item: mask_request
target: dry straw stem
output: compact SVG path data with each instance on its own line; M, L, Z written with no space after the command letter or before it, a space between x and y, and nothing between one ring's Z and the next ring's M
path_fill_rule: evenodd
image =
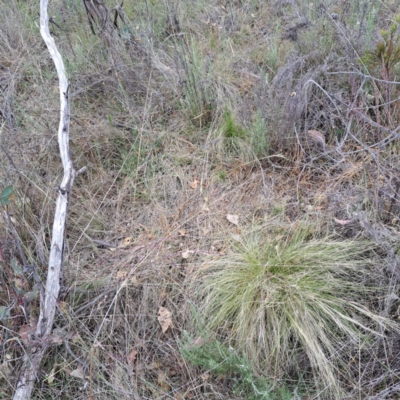
M227 341L246 354L258 372L268 376L283 377L294 372L299 377L306 371L311 372L317 389L322 390L327 398L344 398L340 378L347 353L341 350L346 347L350 351L366 345L368 337L381 337L381 330L399 330L393 322L380 316L377 312L366 307L365 302L374 294L385 291L379 285L381 275L374 256L374 247L369 241L339 240L311 230L306 221L291 225L270 221L266 225L255 227L250 233L244 234L232 241L230 253L209 261L198 273L195 279L200 307L207 319L209 328L225 336Z
M45 292L41 291L40 308L40 314L36 330L36 343L29 343L23 361L22 372L14 396L14 400L30 399L41 361L50 344L50 335L52 330L60 287L60 280L62 273L66 218L70 194L74 179L77 174L72 165L69 148L69 130L70 116L68 94L68 83L62 58L49 31L47 9L49 0L42 0L40 4L40 31L56 67L59 80L60 98L60 120L58 132L58 139L64 171L64 176L58 194L54 219L52 238Z

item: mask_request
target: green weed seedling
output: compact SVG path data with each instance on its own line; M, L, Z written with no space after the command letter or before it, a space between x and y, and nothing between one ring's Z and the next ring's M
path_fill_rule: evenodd
M377 68L380 70L380 77L383 79L389 80L392 74L393 69L400 61L400 34L398 31L398 25L400 21L400 15L398 15L388 30L381 30L382 40L376 44L374 49L365 53L363 60L368 67Z
M235 395L242 396L249 400L280 400L291 399L292 397L288 389L283 387L275 387L266 381L266 379L255 376L253 372L250 364L244 357L240 356L236 350L223 344L217 340L211 340L205 339L196 341L185 331L183 341L181 344L181 352L184 358L192 364L206 370L219 377L225 376L232 380L233 384L233 391Z

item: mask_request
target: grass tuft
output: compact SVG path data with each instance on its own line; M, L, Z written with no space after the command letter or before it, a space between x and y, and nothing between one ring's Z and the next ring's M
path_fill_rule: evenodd
M372 245L366 241L335 240L331 237L315 232L304 222L291 226L279 226L270 222L265 226L256 227L248 234L243 234L232 241L231 252L213 260L200 270L195 282L199 287L198 294L202 310L207 317L209 329L217 330L227 338L227 342L239 349L252 361L255 370L267 376L282 377L296 369L297 376L312 374L319 390L323 389L330 398L341 398L343 394L339 379L345 362L343 353L338 351L347 346L356 348L374 336L380 337L379 329L393 329L392 322L381 317L365 304L366 298L379 291L372 283L378 277Z

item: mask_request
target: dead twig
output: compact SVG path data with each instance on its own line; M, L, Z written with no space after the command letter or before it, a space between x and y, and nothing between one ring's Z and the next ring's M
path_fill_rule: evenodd
M60 288L60 280L62 276L63 256L65 237L65 230L70 194L74 180L78 173L83 172L84 168L77 173L74 169L70 158L69 141L70 112L69 105L69 86L62 57L58 50L49 30L48 0L40 0L40 29L41 35L46 44L57 71L59 81L60 99L60 119L58 131L58 140L64 172L63 179L59 188L54 219L47 277L45 291L41 293L40 306L40 313L34 341L29 342L25 350L21 372L14 396L14 400L26 400L30 399L42 359L51 344L51 336Z

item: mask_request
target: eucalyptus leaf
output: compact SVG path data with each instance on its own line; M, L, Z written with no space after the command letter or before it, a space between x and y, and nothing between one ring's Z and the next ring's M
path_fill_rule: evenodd
M13 187L14 186L10 185L3 189L3 190L0 196L0 203L3 205L7 205L10 201L13 194Z
M0 320L4 320L9 318L10 316L10 309L8 307L4 306L0 306Z
M17 261L14 257L12 260L11 258L11 264L12 268L16 275L22 275L23 272L21 268L18 266Z

